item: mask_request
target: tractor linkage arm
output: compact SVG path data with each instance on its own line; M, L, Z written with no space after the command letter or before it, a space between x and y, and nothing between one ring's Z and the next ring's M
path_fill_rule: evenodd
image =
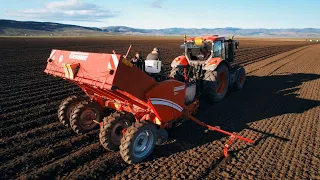
M224 147L224 156L227 157L228 155L228 147L233 143L235 139L239 139L246 142L253 144L254 142L253 140L246 138L235 133L236 132L231 133L223 130L216 126L211 126L202 122L193 116L188 112L185 112L185 117L186 117L198 124L204 127L208 128L208 130L213 131L217 131L219 132L230 136L230 138L226 143Z

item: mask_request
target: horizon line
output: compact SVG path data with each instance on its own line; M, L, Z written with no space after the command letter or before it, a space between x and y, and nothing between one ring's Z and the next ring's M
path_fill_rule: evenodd
M139 28L123 25L115 25L96 27L98 26L86 26L73 24L63 23L51 21L43 21L27 20L23 20L5 19L0 19L0 21L3 20L10 21L25 22L29 22L48 23L52 23L65 25L69 25L82 27L91 28L97 28L101 29L111 27L124 27L136 29L155 30L171 29L175 28L180 29L224 29L228 28L245 29L283 29L320 29L320 27L318 28L314 27L296 28L291 27L289 28L268 28L264 27L250 28L230 27L220 27L208 28L204 27L200 28L190 27L177 27L159 28Z

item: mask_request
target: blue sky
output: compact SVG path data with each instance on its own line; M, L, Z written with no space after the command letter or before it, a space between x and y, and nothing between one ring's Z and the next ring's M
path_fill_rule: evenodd
M1 0L0 15L0 19L4 19L55 22L74 24L78 25L95 27L118 26L118 25L139 28L145 28L149 29L156 28L168 28L172 27L191 28L209 28L228 27L251 28L320 28L320 0L310 0L306 1L298 0L200 0Z

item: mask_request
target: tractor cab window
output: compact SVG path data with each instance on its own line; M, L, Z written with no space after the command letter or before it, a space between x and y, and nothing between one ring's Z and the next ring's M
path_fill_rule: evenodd
M212 43L210 42L206 42L201 45L194 45L194 43L193 42L190 42L186 43L186 54L190 60L206 60L210 57L212 49Z
M224 57L223 48L224 50L223 45L224 44L220 41L215 41L213 47L213 53L214 51L213 57L219 57L223 58Z

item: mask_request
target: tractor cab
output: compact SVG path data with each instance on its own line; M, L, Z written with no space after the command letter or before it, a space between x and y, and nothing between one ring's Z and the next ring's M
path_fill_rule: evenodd
M185 48L185 54L190 61L204 61L211 57L212 55L212 49L213 51L212 43L210 42L206 42L202 44L198 45L193 42L188 42L181 47Z
M219 37L216 35L212 36L204 37L198 37L185 39L185 42L180 47L184 49L185 49L184 55L190 64L206 64L210 59L215 58L220 58L229 62L235 61L234 60L234 49L237 49L239 45L239 42L232 39L227 40L223 37Z

